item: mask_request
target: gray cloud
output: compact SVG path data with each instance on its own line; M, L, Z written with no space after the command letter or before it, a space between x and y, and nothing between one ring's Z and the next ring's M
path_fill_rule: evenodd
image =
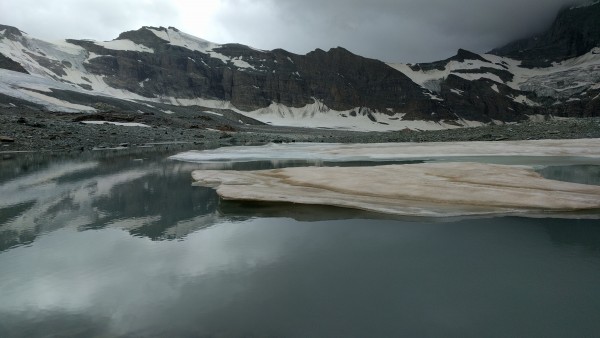
M225 0L226 5L220 13L219 21L229 23L221 28L229 31L229 36L236 37L247 42L252 41L262 48L282 47L300 53L319 47L326 49L336 46L342 46L358 54L390 61L432 61L453 55L459 47L481 52L497 47L518 38L527 37L548 27L561 7L571 4L574 0L452 0L373 0L369 1L353 0L281 0L275 1L243 0ZM269 6L268 16L259 17L245 10L267 2Z
M191 34L217 42L237 42L264 49L283 48L296 53L304 54L316 48L328 49L332 47L341 46L363 56L398 62L420 62L437 60L451 56L460 48L483 52L511 41L537 33L549 26L559 9L576 1L570 0L392 0L210 0L219 3L215 12L210 15L210 30L201 31L193 24L194 13L203 13L202 1L168 0L69 0L40 2L36 0L9 0L0 3L0 23L14 25L35 36L46 38L87 38L108 40L114 38L122 31L136 29L144 25L175 26Z
M8 0L0 2L0 23L15 26L35 37L52 40L69 38L107 40L112 40L122 32L128 30L137 29L145 25L167 25L171 22L177 22L179 10L170 0L136 0L132 1L120 0L65 0L55 1L21 0Z

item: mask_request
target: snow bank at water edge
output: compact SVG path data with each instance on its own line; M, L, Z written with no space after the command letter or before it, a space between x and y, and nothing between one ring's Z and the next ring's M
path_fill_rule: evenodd
M150 126L145 124L140 123L126 122L122 122L102 121L83 121L81 122L85 124L102 125L107 124L119 126L130 127L141 127L150 128Z
M575 139L571 140L549 140L470 142L410 143L354 144L323 144L311 143L271 144L263 146L246 146L228 147L211 150L185 152L172 156L171 159L193 162L236 162L282 160L298 160L339 162L358 161L386 161L420 159L462 157L507 156L550 156L600 158L600 139Z

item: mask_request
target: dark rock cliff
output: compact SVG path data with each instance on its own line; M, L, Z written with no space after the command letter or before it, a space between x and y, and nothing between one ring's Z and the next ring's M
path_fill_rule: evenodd
M114 87L124 89L148 97L208 98L231 101L235 106L243 110L253 110L266 107L274 102L293 107L302 107L318 99L331 109L348 110L359 106L390 113L398 112L418 116L422 110L444 110L441 106L429 100L421 88L404 75L380 61L357 56L340 47L327 51L317 50L305 55L298 55L279 49L271 51L261 51L237 44L226 44L211 50L232 59L244 60L249 67L240 67L231 62L225 62L206 53L172 45L158 37L145 27L137 31L125 32L118 39L127 39L153 49L155 53L110 50L89 41L67 40L71 43L79 45L92 52L103 56L95 58L85 65L90 73L106 76L104 80Z
M0 53L0 69L5 69L23 73L28 73L20 64L7 57Z
M23 73L28 73L20 64L7 57L0 52L0 69L6 69ZM4 35L8 38L15 39L23 35L20 30L12 26L0 25L0 31L4 31Z
M441 96L450 110L458 116L468 120L488 122L492 122L493 120L507 122L516 122L526 119L528 115L540 113L538 108L531 107L521 103L515 102L512 98L526 93L517 91L507 86L499 84L488 79L482 79L471 81L451 74L441 84Z
M514 42L500 48L494 49L490 53L515 59L523 60L523 66L536 67L547 67L553 63L585 54L595 47L600 46L600 2L589 6L566 9L560 12L551 27L545 32L539 35Z
M452 61L464 62L467 60L477 60L485 62L489 62L480 55L463 49L459 49L456 55L444 60L428 63L419 63L410 66L412 70L418 71L445 70L448 63Z

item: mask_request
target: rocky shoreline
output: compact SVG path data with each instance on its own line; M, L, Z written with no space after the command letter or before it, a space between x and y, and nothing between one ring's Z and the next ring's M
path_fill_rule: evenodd
M416 142L484 141L548 139L600 138L600 118L554 119L538 122L530 122L436 131L415 131L407 130L387 132L359 132L339 130L294 128L242 123L232 123L226 120L191 114L156 115L150 114L123 114L108 112L89 115L66 113L53 113L23 108L0 108L0 152L5 154L26 151L75 152L108 149L171 147L190 148L210 148L231 145L295 142L357 143ZM109 123L138 123L148 127L114 125ZM92 120L105 122L105 124L87 124Z

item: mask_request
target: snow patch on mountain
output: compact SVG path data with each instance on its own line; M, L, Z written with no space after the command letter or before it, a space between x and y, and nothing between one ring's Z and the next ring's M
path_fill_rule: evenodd
M254 69L254 67L240 58L231 58L213 50L222 46L221 45L189 35L171 27L160 29L145 27L150 31L156 35L156 36L172 45L182 47L192 51L196 51L210 55L210 57L221 60L226 64L230 61L239 68L249 68Z
M6 38L0 35L0 53L21 64L29 74L45 78L49 81L42 81L47 88L51 88L97 94L128 99L144 99L140 96L110 87L104 80L102 76L89 73L84 65L90 60L102 56L88 51L82 47L70 43L64 40L52 43L29 37L25 32L23 36L16 40ZM35 84L39 86L40 80L16 74L9 74L0 69L5 74L2 80L11 83L18 79L19 83L25 87ZM114 40L119 43L107 43L113 47L135 47L129 45L132 41L126 40ZM85 87L89 90L82 91Z
M139 52L154 53L153 49L146 46L140 44L136 44L136 43L130 40L122 39L124 40L115 40L104 42L94 42L94 44L101 46L105 48L114 50L133 51Z
M167 97L163 96L161 97L152 99L144 98L144 100L162 103L165 103L177 106L196 106L215 109L228 109L233 110L237 112L240 111L229 101L219 100L215 99L193 98L194 99L187 98L183 98Z
M339 111L331 109L318 99L313 98L314 102L303 107L290 107L274 102L268 107L259 109L251 112L237 111L239 113L267 124L283 126L317 128L326 129L338 129L360 131L385 131L410 129L411 130L437 130L479 126L484 124L480 122L464 120L460 120L455 124L441 122L421 121L404 121L400 115L390 115L362 107L358 107L343 111Z
M97 111L93 108L88 106L71 103L67 101L62 100L52 97L36 92L22 88L18 90L25 95L21 97L29 101L36 102L36 101L43 104L50 109L54 111L64 111L79 112L86 111L88 112Z
M484 62L480 60L465 60L464 62L454 61L449 61L444 70L435 69L431 70L413 70L409 64L398 64L390 63L388 65L406 75L415 83L420 85L425 88L429 89L426 85L428 82L442 80L446 78L451 74L461 77L468 80L476 80L482 78L486 78L500 83L504 82L496 75L482 71L481 73L463 73L457 72L463 70L471 70L475 71L485 67L503 70L505 69L501 66L490 62Z
M533 91L539 96L553 97L559 99L565 99L593 88L600 82L600 48L594 48L593 50L579 57L567 60L560 63L555 63L552 67L531 69L526 71L515 71L515 76L512 85L518 87L520 90Z
M428 96L430 99L438 101L443 101L445 100L432 93L428 91L428 92L423 93Z
M52 93L52 89L67 90L78 90L69 85L43 77L25 74L7 70L0 69L0 93L37 104L44 106L51 111L62 111L71 112L94 111L95 109L89 106L74 104L70 102L51 97L41 93Z
M409 77L413 82L430 91L439 92L439 84L451 74L472 81L480 79L487 79L519 91L531 91L542 97L550 97L560 99L565 99L584 92L589 89L593 89L600 81L600 48L596 47L584 55L558 63L554 63L551 67L543 68L526 68L521 66L521 61L489 54L481 54L482 58L488 60L488 63L481 60L449 61L443 70L436 69L430 70L414 70L410 64L387 64ZM514 77L509 81L504 81L497 75L485 70L486 68L509 72ZM539 105L530 100L518 99L518 101L532 106ZM497 84L491 88L499 92Z
M194 51L198 51L204 53L220 46L218 44L202 39L196 37L182 32L171 27L164 29L157 29L150 27L144 27L148 30L155 34L159 38L168 42L172 45L182 47Z
M247 62L243 60L243 57L239 57L235 58L232 58L230 59L233 64L237 67L239 68L250 69L256 70L256 68Z
M524 95L520 95L516 97L513 97L513 101L518 103L525 104L531 106L539 106L539 104L529 99L525 96Z
M150 126L142 123L126 122L122 122L102 121L83 121L81 122L85 124L98 125L103 125L107 124L112 125L127 127L139 127L150 128Z
M0 53L19 63L26 70L30 73L44 76L57 77L61 74L60 68L65 68L70 63L77 62L86 51L81 47L70 44L65 41L60 41L56 44L47 42L29 37L26 33L21 33L24 35L17 40L10 39L0 34ZM44 66L40 65L40 61L46 64Z
M210 111L204 111L204 113L213 115L221 117L223 117L223 114Z
M55 41L45 46L50 47L52 47L58 51L59 51L76 56L78 56L85 50L81 47L73 44L65 40L58 40L60 41ZM38 40L36 41L40 42L44 41Z

